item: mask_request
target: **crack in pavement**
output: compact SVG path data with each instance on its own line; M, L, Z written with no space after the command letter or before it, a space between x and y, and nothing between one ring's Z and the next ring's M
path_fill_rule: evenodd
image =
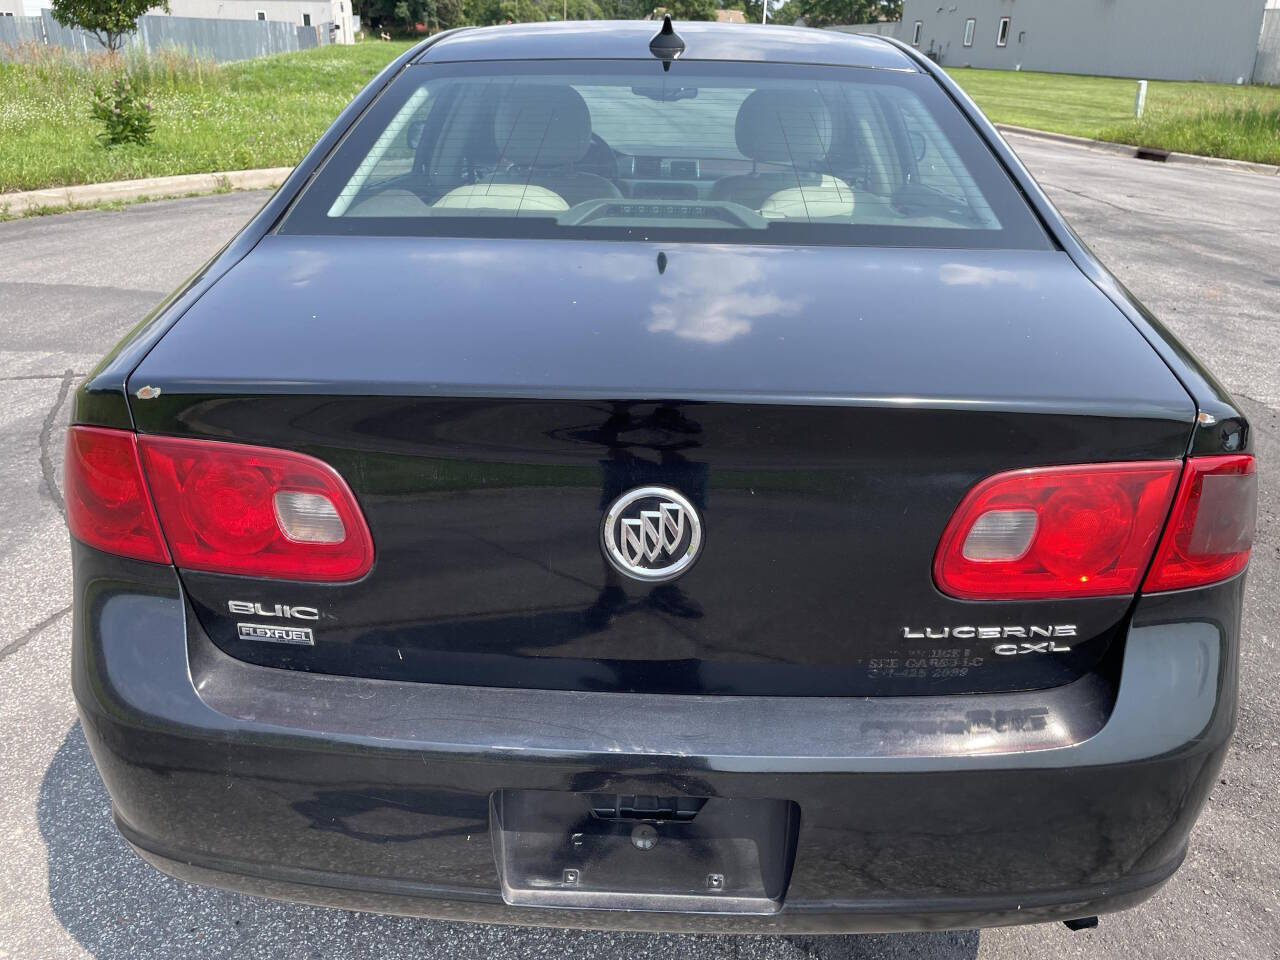
M43 631L60 619L72 610L72 605L68 604L54 613L39 622L30 628L19 637L8 644L0 648L0 662L11 654L16 652L33 640Z
M0 277L0 290L7 288L40 288L44 290L56 290L80 293L80 292L115 293L140 296L145 295L161 299L168 295L167 291L150 289L145 287L124 287L107 284L89 284L69 283L61 281L16 280Z
M39 436L39 463L41 474L40 492L51 499L65 520L66 514L65 502L56 482L56 473L50 448L54 425L61 410L66 402L73 382L78 375L71 369L67 369L62 375L41 375L0 378L8 381L21 380L40 380L60 378L61 382L56 399L43 420ZM72 605L68 604L37 623L14 640L0 648L0 661L21 649L73 609Z
M73 370L68 369L64 372L57 399L43 421L39 437L39 463L42 476L41 491L49 497L65 520L66 516L65 502L56 482L56 474L49 446L55 421L59 412L66 401L71 385L76 375Z
M1057 191L1071 195L1089 202L1107 206L1132 215L1149 217L1179 224L1192 224L1200 226L1215 227L1226 230L1230 229L1229 225L1222 221L1175 215L1154 210L1127 206L1055 183L1047 179L1041 179L1040 182L1045 191L1051 193ZM1255 230L1252 235L1264 237L1275 237L1280 235L1269 231Z
M1266 399L1262 399L1258 397L1242 391L1237 391L1234 395L1240 398L1268 408L1274 412L1280 412L1280 406Z
M62 379L69 373L74 377L86 376L86 374L76 373L69 371L63 373L35 374L4 376L0 376L0 382L11 382Z
M1039 182L1046 192L1057 191L1075 196L1081 199L1111 207L1122 212L1131 213L1139 215L1146 215L1146 211L1126 207L1108 200L1093 196L1078 190L1072 189L1043 179Z

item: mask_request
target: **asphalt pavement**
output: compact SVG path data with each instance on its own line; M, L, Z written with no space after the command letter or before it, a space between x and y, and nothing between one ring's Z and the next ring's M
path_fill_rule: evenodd
M1098 930L1072 934L1060 925L895 936L772 939L592 933L447 923L301 907L198 888L161 876L131 854L109 823L109 804L75 717L69 682L70 576L60 490L61 443L71 389L113 343L232 235L266 199L265 193L232 194L0 223L0 960L211 958L294 960L317 958L705 958L1020 958L1274 958L1280 954L1280 691L1277 681L1280 587L1280 177L1139 161L1065 145L1009 138L1088 244L1219 376L1252 418L1262 477L1259 533L1249 583L1239 729L1225 770L1195 833L1186 865L1157 897L1135 911L1104 917Z

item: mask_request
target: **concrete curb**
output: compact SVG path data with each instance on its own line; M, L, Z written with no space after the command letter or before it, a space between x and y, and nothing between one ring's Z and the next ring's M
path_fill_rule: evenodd
M1067 144L1129 157L1137 157L1142 152L1147 152L1149 159L1164 158L1162 162L1186 164L1272 176L1280 175L1280 166L1158 150L1145 151L1133 145L1098 140L998 123L996 128L1002 133Z
M72 208L122 200L156 199L194 194L208 194L230 189L235 190L277 188L293 170L289 167L250 170L160 177L0 194L0 212L20 215L36 209Z

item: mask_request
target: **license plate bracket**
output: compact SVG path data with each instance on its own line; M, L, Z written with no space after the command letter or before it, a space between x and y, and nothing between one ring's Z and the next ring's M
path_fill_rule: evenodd
M532 790L499 790L491 797L491 830L504 901L511 905L588 909L613 909L708 913L771 914L781 909L792 867L800 809L792 801L775 799L696 798L697 813L691 819L601 816L600 795Z

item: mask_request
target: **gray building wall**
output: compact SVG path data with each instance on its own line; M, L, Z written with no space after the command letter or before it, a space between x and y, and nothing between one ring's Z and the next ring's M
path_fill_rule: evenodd
M919 50L934 55L943 65L1025 70L1158 79L1233 83L1253 79L1266 0L1093 0L905 0L900 39L911 43L916 20L922 22ZM1000 18L1010 17L1008 45L996 46ZM976 20L972 47L963 46L967 19Z

